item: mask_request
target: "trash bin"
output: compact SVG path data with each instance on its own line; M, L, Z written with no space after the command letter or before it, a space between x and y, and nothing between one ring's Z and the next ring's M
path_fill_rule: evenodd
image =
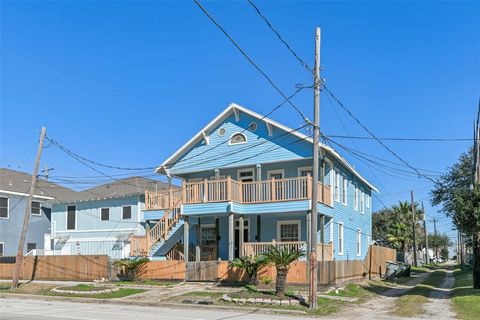
M400 263L393 261L386 261L386 269L385 278L388 280L393 280L397 278L397 275L400 267Z
M400 274L398 275L405 277L410 277L411 273L411 266L408 264L402 263L401 265L401 269L402 269Z

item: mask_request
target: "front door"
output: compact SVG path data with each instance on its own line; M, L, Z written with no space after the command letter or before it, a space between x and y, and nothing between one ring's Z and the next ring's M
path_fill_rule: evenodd
M239 241L240 237L240 230L239 221L237 218L235 221L234 246L234 257L237 258L240 256L240 245ZM244 219L244 220L243 243L248 242L249 236L249 221L248 219Z

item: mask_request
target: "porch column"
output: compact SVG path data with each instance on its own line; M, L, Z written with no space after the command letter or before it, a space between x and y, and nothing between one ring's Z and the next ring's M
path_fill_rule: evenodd
M189 254L189 218L188 216L184 216L184 236L183 238L184 248L183 252L185 261L188 262Z
M146 252L149 252L150 246L150 220L146 220L146 226L145 224L146 230Z
M261 242L261 215L257 215L257 228L256 228L257 230L256 235L257 233L256 240L257 242Z
M239 257L243 257L243 252L244 234L244 218L242 214L239 218L239 244L238 242L239 248Z
M228 220L228 253L229 261L232 261L234 258L234 215L233 213L229 213Z
M201 260L200 257L200 252L201 234L201 219L199 216L198 219L196 229L196 240L195 255L195 259L197 262Z

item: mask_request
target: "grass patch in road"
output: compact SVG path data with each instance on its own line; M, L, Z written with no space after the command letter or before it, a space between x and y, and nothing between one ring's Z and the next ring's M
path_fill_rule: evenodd
M364 300L371 297L374 294L362 286L355 284L348 284L344 287L336 291L330 291L327 295L334 296L353 298L356 298L360 300Z
M432 290L438 287L442 284L445 279L446 275L446 270L437 270L430 275L427 279L410 290L396 300L395 306L392 314L403 317L411 317L418 316L424 314L425 310L424 311L423 306L428 300L428 298Z
M471 270L462 270L458 268L454 270L455 281L455 285L453 289L453 296L452 300L455 312L457 313L457 319L468 320L478 319L480 312L480 289L473 289L472 285L473 283L473 276Z

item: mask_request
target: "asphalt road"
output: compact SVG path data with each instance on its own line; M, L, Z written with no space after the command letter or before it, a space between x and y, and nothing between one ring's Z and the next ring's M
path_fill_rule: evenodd
M26 320L52 320L50 319L95 320L99 319L106 320L141 319L141 320L160 319L173 320L177 319L188 320L209 320L232 319L236 320L249 319L260 319L264 320L277 319L311 319L311 318L293 315L260 314L249 311L240 312L227 310L191 308L190 307L180 308L152 307L125 305L103 304L52 301L30 300L20 299L0 298L0 320L7 320L19 319Z

